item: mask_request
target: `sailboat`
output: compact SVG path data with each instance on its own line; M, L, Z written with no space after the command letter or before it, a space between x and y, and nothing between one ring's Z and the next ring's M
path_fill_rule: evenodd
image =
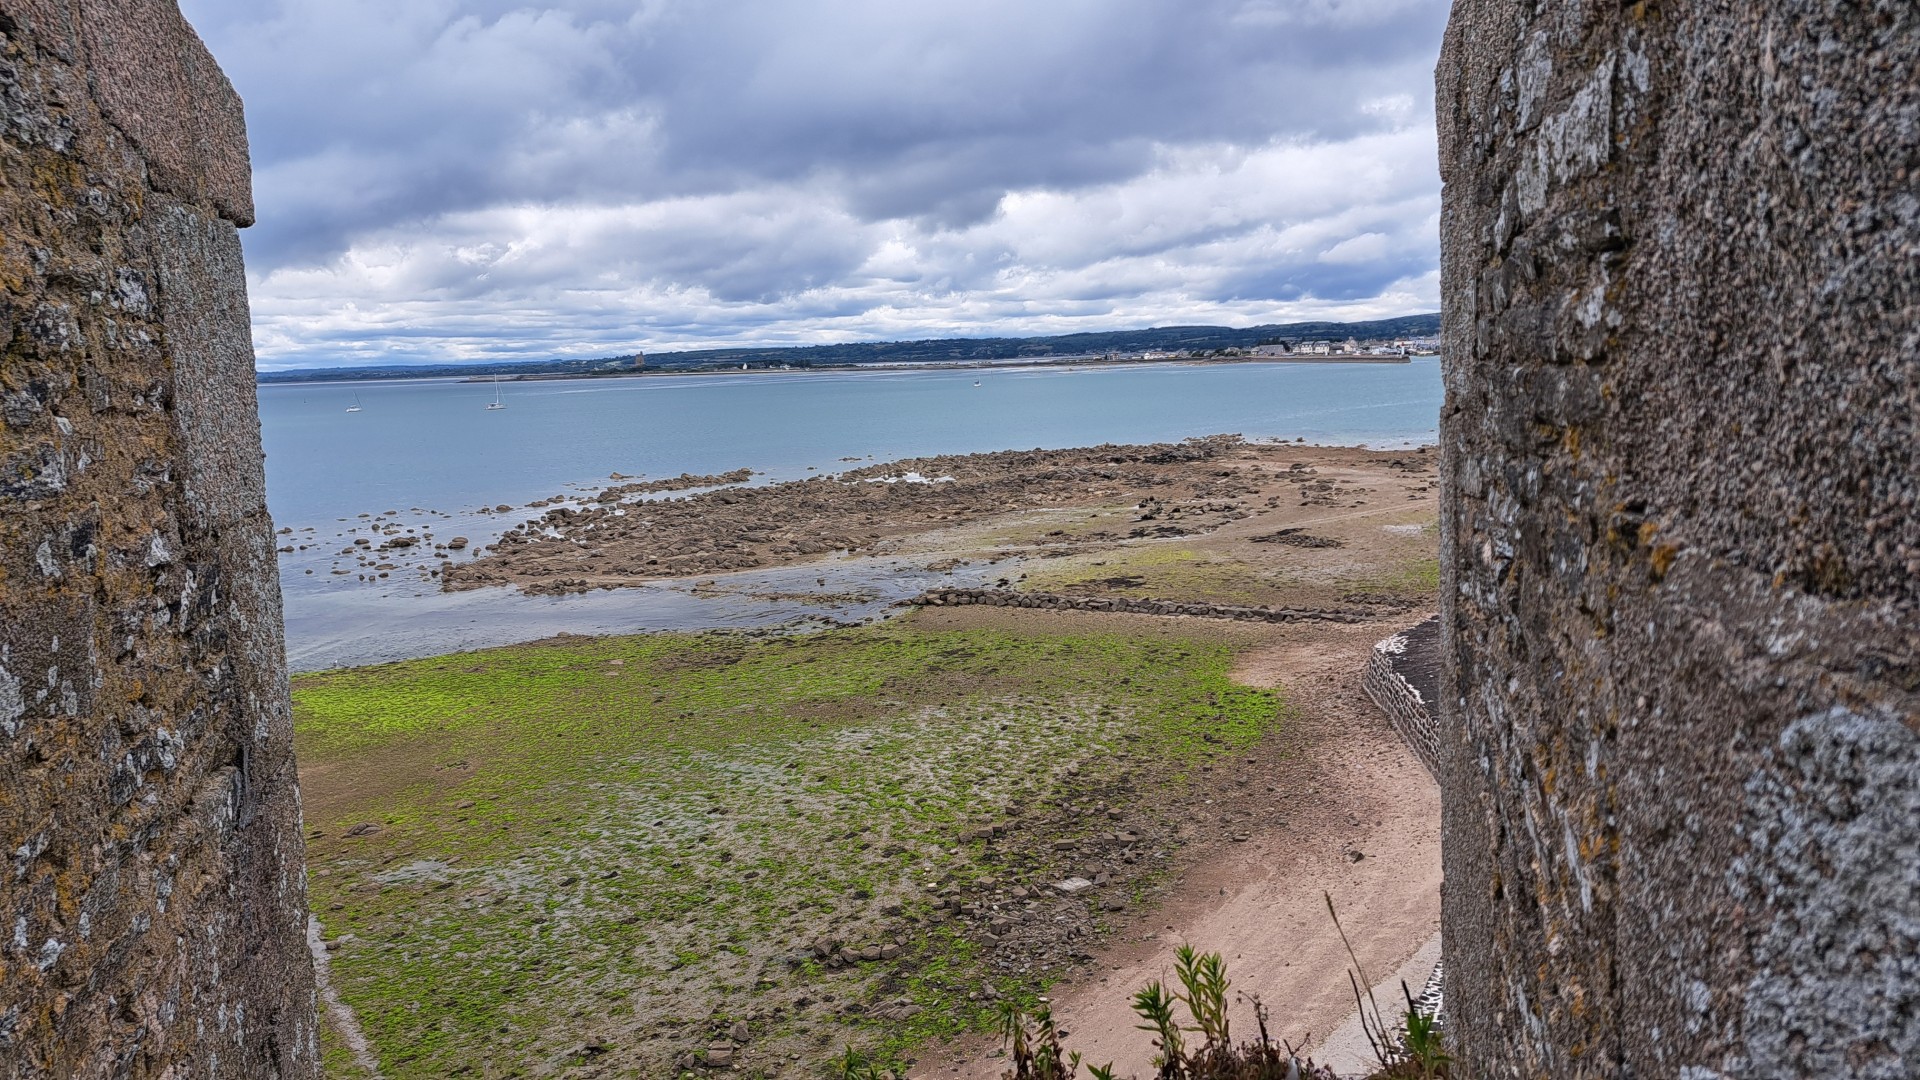
M487 411L500 410L505 408L504 402L501 400L499 384L499 375L494 376L494 383L496 392L494 401L486 405Z
M345 411L349 413L357 413L363 410L358 398L356 390L353 395L353 404L348 407Z

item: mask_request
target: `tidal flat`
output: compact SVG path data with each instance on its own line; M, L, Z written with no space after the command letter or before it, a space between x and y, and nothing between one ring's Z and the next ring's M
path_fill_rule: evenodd
M1235 630L1178 620L1124 633L941 624L913 615L878 626L781 637L717 634L573 638L295 678L295 718L309 833L310 885L337 987L387 1077L668 1076L724 1061L742 1076L811 1076L849 1044L902 1064L931 1039L982 1029L999 997L1032 999L1090 947L1109 919L1156 889L1184 840L1172 794L1197 783L1202 771L1286 723L1282 696L1234 683ZM339 1029L326 1033L329 1076L361 1075Z

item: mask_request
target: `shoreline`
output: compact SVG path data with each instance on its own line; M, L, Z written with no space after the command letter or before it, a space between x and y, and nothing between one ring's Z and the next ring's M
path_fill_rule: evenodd
M1306 356L1176 357L1096 359L1070 358L1059 359L851 363L811 365L807 367L772 367L636 370L591 373L546 373L504 374L497 377L499 382L602 381L634 378L742 375L789 375L871 373L935 373L943 371L1024 370L1071 368L1088 370L1130 368L1145 366L1206 366L1244 364L1409 364L1416 360L1438 359L1437 352L1389 356L1353 355ZM284 379L256 377L255 386L340 385L418 381L437 381L466 384L495 382L494 375L397 375Z
M1361 656L1432 608L1436 453L1213 440L1210 444L989 454L861 467L830 479L719 488L632 505L703 520L748 506L791 517L797 494L879 551L664 582L694 602L846 600L846 573L882 561L920 575L895 620L816 633L559 635L524 644L294 678L316 900L340 995L389 1067L430 1031L442 1048L512 1029L523 1061L601 1065L653 1076L715 1062L799 1080L847 1044L870 1048L915 1076L999 1076L984 1029L997 998L1050 994L1073 1019L1074 1044L1118 1058L1140 1050L1125 999L1180 940L1225 951L1237 983L1269 989L1291 1032L1328 1032L1344 1014L1346 983L1338 941L1314 913L1322 885L1335 892L1364 963L1389 970L1430 936L1437 862L1393 732L1359 689ZM539 605L620 604L629 587L556 595L469 591ZM950 483L907 483L904 473L922 466L951 474ZM999 496L1032 483L1035 501L1012 504ZM426 981L443 988L428 1000L406 990ZM720 519L742 533L765 516Z
M514 544L505 560L490 560L488 550L507 534L543 531L545 516L565 511L582 528L596 522L577 515L610 507L598 500L633 480L617 475L560 495L454 515L431 510L363 515L320 526L282 526L280 544L291 662L298 671L314 671L506 645L564 633L610 634L851 624L893 617L899 602L933 590L1012 587L1026 574L1058 576L1061 567L1161 561L1179 573L1148 573L1132 588L1121 571L1092 573L1090 582L1061 581L1079 601L1107 594L1123 602L1200 600L1231 606L1287 605L1292 601L1247 572L1227 575L1210 596L1187 595L1205 566L1178 567L1181 551L1226 537L1265 535L1264 525L1299 509L1353 511L1355 501L1384 509L1430 493L1431 482L1415 481L1393 496L1363 492L1381 478L1407 481L1432 464L1434 451L1213 441L1214 450L1187 464L1102 466L1114 479L1082 484L1049 481L1058 498L1043 504L1009 499L1035 470L1083 469L1094 448L939 458L967 478L968 493L943 493L919 509L926 484L859 484L867 498L816 499L814 492L851 476L897 477L909 463L864 464L826 479L724 484L703 491L646 493L626 510L671 516L651 542L684 554L707 550L726 559L691 559L648 567L634 543L554 551ZM823 504L808 536L842 535L857 548L741 558L741 548L701 547L793 518L795 497ZM1200 473L1230 470L1261 495L1201 493L1200 485L1241 481ZM587 582L566 556L582 554L606 572ZM1337 590L1319 589L1313 606L1350 609ZM1238 550L1258 564L1269 547L1250 541ZM642 482L649 488L678 486L674 479ZM753 560L749 568L707 564ZM463 587L442 588L449 574Z
M1161 365L1196 366L1263 363L1280 364L1407 364L1418 358L1438 354L1293 356L1090 358L1066 357L1058 359L852 363L810 365L806 367L751 366L740 368L672 369L617 371L598 373L537 373L498 376L500 382L512 382L622 379L665 376L737 375L742 374L793 375L858 372L922 372L1072 368L1095 369ZM494 376L451 377L462 383L485 383L494 381Z
M1284 504L1363 507L1374 490L1358 477L1323 478L1319 468L1425 471L1437 456L1428 448L1400 451L1247 442L1233 435L1178 442L909 458L798 480L713 487L677 497L639 500L618 485L559 505L517 525L467 560L449 563L439 580L448 592L506 584L533 596L582 593L706 575L831 563L838 558L879 555L923 555L955 563L1058 557L1207 534L1274 514ZM1035 530L1032 525L1051 515L1057 528Z

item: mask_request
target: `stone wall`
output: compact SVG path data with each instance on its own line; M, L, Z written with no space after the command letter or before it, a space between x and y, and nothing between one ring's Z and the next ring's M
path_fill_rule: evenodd
M1449 1014L1468 1076L1795 1077L1920 1076L1920 394L1920 6L1891 0L1662 3L1456 0L1437 80L1444 201L1443 634L1444 933Z
M1362 688L1388 718L1392 727L1437 780L1439 775L1439 730L1435 705L1439 655L1439 625L1437 617L1382 640L1372 649L1362 675Z
M241 102L170 0L0 0L0 859L0 1071L9 1077L309 1077L317 1074L312 969L303 941L304 870L271 528L266 512L239 228L253 218Z
M965 606L972 605L1196 617L1274 623L1317 621L1356 623L1378 615L1371 610L1359 609L1280 608L1109 596L1089 596L983 588L944 588L931 590L902 603L909 605L942 606Z

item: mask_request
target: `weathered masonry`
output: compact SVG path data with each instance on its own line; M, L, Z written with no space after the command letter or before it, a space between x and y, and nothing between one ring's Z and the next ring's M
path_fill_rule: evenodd
M250 173L240 101L171 0L0 0L0 914L0 1072L9 1077L310 1077L317 1073L311 960L304 948L305 888L275 563L267 515L238 227L251 223Z
M1449 1016L1469 1075L1493 1077L1907 1077L1920 1075L1920 337L1920 6L1887 0L1664 3L1457 0L1439 72L1447 403L1443 420L1443 635L1444 928Z
M1391 725L1431 774L1438 778L1440 741L1436 706L1439 657L1439 621L1436 616L1376 643L1361 676L1362 688L1387 717Z

